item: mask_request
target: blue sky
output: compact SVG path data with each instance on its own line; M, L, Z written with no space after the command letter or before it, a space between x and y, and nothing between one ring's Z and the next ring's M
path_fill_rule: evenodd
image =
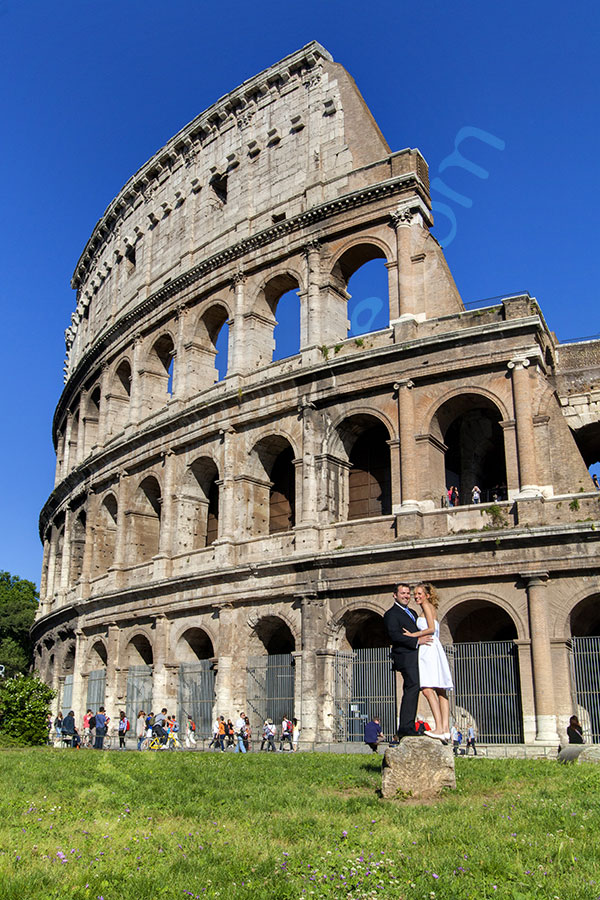
M439 206L437 230L464 302L525 290L538 298L550 326L563 339L598 334L596 297L600 274L596 206L600 184L598 6L588 1L567 7L556 2L450 3L435 0L358 3L351 0L306 0L302 4L232 2L226 5L187 0L121 0L44 2L0 0L0 52L3 200L0 222L0 298L4 336L0 396L3 421L0 568L38 582L42 560L36 519L53 485L52 413L62 390L63 335L76 301L69 284L73 268L97 219L131 174L188 121L235 86L311 40L319 40L352 74L393 150L417 146L429 162L431 178L438 176L455 194L432 189L433 200L450 208L457 227L450 242L450 214ZM470 156L487 174L441 168L464 127L486 132L487 140L472 139Z

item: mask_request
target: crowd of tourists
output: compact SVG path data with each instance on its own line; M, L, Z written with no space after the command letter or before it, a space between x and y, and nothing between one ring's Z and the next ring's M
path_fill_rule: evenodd
M114 723L101 705L96 712L89 708L82 719L81 726L77 726L73 709L63 716L59 711L56 717L48 716L48 743L75 748L83 746L101 750L107 746L106 738L109 733L118 735L119 749L125 750L127 738L135 736L138 751L150 746L154 749L186 748L193 749L197 747L196 724L190 714L186 716L182 727L165 707L157 714L140 710L135 721L131 723L123 710ZM223 752L231 748L236 752L246 753L252 749L252 732L249 717L241 711L235 721L222 715L218 716L212 727L212 737L207 749ZM291 719L285 714L279 727L270 719L265 719L262 727L260 750L276 752L285 750L297 752L300 732L297 719Z

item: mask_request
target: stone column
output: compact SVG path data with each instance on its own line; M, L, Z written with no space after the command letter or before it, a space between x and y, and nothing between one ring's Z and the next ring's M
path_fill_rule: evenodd
M174 713L174 709L176 698L170 695L169 686L169 671L172 666L169 662L169 633L170 623L166 615L161 614L156 616L154 623L153 668L153 682L152 697L153 707L156 712L165 707Z
M403 207L391 213L391 223L396 235L397 285L397 308L390 310L390 321L405 318L416 318L416 311L410 275L411 258L411 225L413 218L413 213L409 207Z
M414 510L418 508L417 498L418 494L417 481L416 456L415 429L413 397L411 392L414 384L409 378L395 384L393 389L397 390L400 448L401 505L403 509Z
M219 606L218 662L218 669L215 684L215 714L228 716L228 711L242 709L242 701L239 695L239 684L234 684L234 679L239 682L239 676L234 667L234 654L239 642L236 638L236 612L232 603L225 603ZM244 690L244 703L246 696L246 690ZM239 670L238 661L235 668Z
M315 238L308 241L303 248L306 260L306 289L305 296L300 299L304 301L301 313L301 324L300 347L301 351L314 347L318 347L322 344L320 322L321 313L320 268L321 261L320 257L321 245L319 239Z
M114 570L118 573L125 567L126 540L127 536L126 532L127 528L126 508L128 500L128 478L124 473L120 473L118 487L118 501L114 556L113 565L109 567L109 571ZM116 579L119 580L118 574Z
M174 524L173 520L175 509L174 504L173 489L175 454L170 450L163 455L163 478L159 546L158 554L154 558L154 573L157 578L166 577L170 574L169 566L172 553Z
M57 546L58 536L56 527L53 524L50 528L50 534L49 551L47 577L47 588L46 599L50 604L55 593L56 559Z
M236 434L233 428L230 427L220 432L222 444L221 469L221 478L218 483L219 489L219 514L218 539L214 542L215 552L215 562L219 565L227 565L233 558L233 549L236 533L236 517L238 512L236 508L235 485L234 477L235 473L235 448Z
M182 400L187 397L187 375L185 346L188 311L187 306L183 305L178 308L176 313L177 327L177 337L174 357L175 359L173 377L173 398Z
M39 593L41 602L44 603L46 599L48 590L48 569L49 565L50 543L48 537L44 537L43 544L43 555Z
M75 663L73 678L72 708L75 712L76 724L79 730L82 724L82 719L85 712L84 706L86 701L86 679L84 676L84 661L86 653L87 640L82 630L78 629L75 633L76 640Z
M70 588L70 574L72 530L72 510L67 506L65 513L64 534L60 578L60 589L63 594Z
M106 439L108 420L108 381L109 377L108 370L108 366L105 362L101 367L100 390L100 399L97 428L96 443L98 447L103 447Z
M548 577L546 573L522 575L527 591L530 629L536 727L536 742L556 743L558 739L556 720L556 712L554 692L552 660L547 608L548 604L545 586Z
M72 412L67 412L64 443L64 451L63 455L61 476L64 480L70 469L71 461L71 449L73 418Z
M246 369L245 360L245 349L243 329L244 315L244 286L246 279L241 271L233 275L231 287L234 295L233 304L233 316L230 322L228 358L228 375L239 375L244 373Z
M317 652L325 640L325 633L327 622L327 601L316 595L300 596L301 610L301 630L302 648L299 654L301 667L301 695L296 697L297 716L300 722L302 740L313 742L321 739L322 724L319 720L325 700L317 659ZM325 739L329 740L329 733Z
M303 396L298 409L302 422L302 455L295 468L296 478L296 548L306 550L317 549L319 542L319 530L316 526L321 520L318 493L318 478L315 461L319 451L320 424L319 415L313 403Z
M140 372L142 347L142 339L140 335L136 335L133 340L133 349L131 371L131 383L129 405L129 417L128 424L134 425L141 419L141 376Z
M92 571L92 567L94 539L98 513L98 498L90 488L86 510L86 526L84 550L80 580L81 591L80 592L83 599L89 597L89 587Z
M87 399L87 391L82 389L80 394L79 407L79 416L77 442L77 447L76 460L74 461L74 465L78 465L82 462L86 455L85 440L85 426Z
M58 438L56 454L56 461L54 485L55 488L61 480L64 466L65 441L65 437L64 433L58 433Z
M120 663L119 645L120 633L119 626L114 622L108 623L107 646L106 681L105 694L105 707L109 715L113 716L112 710L116 708L118 701L118 679Z
M515 414L520 491L521 496L536 496L540 493L537 481L535 446L531 403L529 374L527 370L530 364L530 359L523 357L516 357L507 364L512 373L512 383Z

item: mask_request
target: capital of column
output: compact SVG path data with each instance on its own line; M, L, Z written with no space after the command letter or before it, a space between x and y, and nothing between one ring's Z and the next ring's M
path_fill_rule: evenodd
M508 362L507 367L511 370L516 370L523 369L527 368L530 364L530 359L525 356L517 356L512 359Z
M314 238L309 240L303 245L302 249L303 253L307 256L311 253L316 253L320 251L322 245L320 238Z
M394 391L398 392L402 389L406 389L410 390L415 386L413 381L410 379L404 379L393 384Z
M234 273L231 279L232 287L235 290L239 285L243 285L246 280L246 276L242 270L239 270L235 273Z
M399 208L390 213L390 221L391 227L395 230L402 226L410 226L415 215L409 207L405 207L403 208Z
M549 579L549 572L533 572L531 573L521 573L520 577L524 582L527 588L534 586L544 586Z

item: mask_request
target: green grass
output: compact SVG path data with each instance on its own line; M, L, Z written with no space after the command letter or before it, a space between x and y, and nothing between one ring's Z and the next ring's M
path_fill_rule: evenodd
M39 749L0 752L0 897L4 900L71 898L75 900L152 900L156 898L308 898L392 898L396 900L481 900L485 898L591 900L600 897L600 868L597 861L600 826L600 768L591 764L563 768L554 761L456 760L458 789L432 804L380 800L380 758L313 754L149 754Z

